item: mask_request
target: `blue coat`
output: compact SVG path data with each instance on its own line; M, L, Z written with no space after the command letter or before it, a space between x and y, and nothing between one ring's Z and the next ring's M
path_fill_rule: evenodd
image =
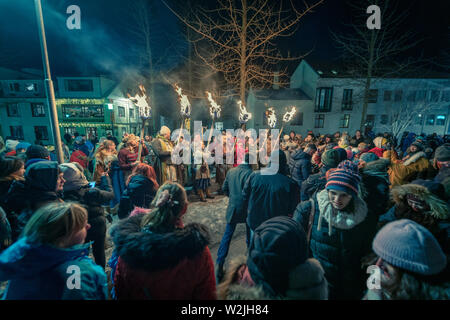
M26 238L22 238L0 254L0 281L10 280L3 298L7 300L106 300L108 296L106 275L102 268L96 265L88 256L90 244L78 245L67 249L63 249L45 245L38 245L29 243ZM70 289L68 284L77 283L72 280L75 272L70 269L71 265L80 269L80 289L75 288Z
M300 188L303 182L307 179L311 173L311 155L302 151L303 150L297 150L291 157L289 163L290 173L293 180L297 182Z

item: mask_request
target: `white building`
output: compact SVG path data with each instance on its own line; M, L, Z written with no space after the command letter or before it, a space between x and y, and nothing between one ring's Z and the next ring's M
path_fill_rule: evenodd
M284 129L285 134L292 130L303 135L311 130L316 134L322 134L346 131L353 135L355 131L360 128L362 113L364 85L364 79L340 77L338 71L313 67L303 59L290 78L290 89L275 89L259 91L250 91L247 102L247 106L250 112L254 114L254 119L247 127L256 129L268 127L264 119L263 114L268 107L274 107L278 120L277 128L281 127L281 118L288 109L287 107L293 105L297 107L297 115ZM450 80L447 75L446 79L442 77L428 78L394 78L384 79L376 78L372 80L371 90L365 123L366 127L371 127L375 133L387 131L391 133L397 110L404 109L399 118L413 116L411 124L402 130L428 134L435 133L441 135L450 133Z

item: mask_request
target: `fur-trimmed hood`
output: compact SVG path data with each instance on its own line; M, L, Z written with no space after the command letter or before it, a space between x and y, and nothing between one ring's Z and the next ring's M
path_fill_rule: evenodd
M266 293L261 285L256 285L252 287L237 283L231 283L236 278L238 270L245 264L246 258L243 255L230 264L230 270L227 274L224 283L218 287L219 297L229 300L267 300L271 299L280 300L328 300L328 283L325 277L323 268L318 260L311 258L307 260L290 271L288 288L284 296L272 297Z
M404 166L407 166L418 161L420 158L424 158L427 159L426 156L425 152L421 151L414 154L403 163Z
M112 227L110 234L114 243L117 254L132 268L144 269L149 272L161 270L176 266L179 262L186 258L190 259L202 252L209 243L210 239L209 233L204 225L194 223L187 225L181 229L176 229L172 232L166 233L157 233L145 231L141 228L141 222L145 214L139 214L120 221Z
M360 170L365 173L368 172L376 172L387 173L387 170L390 163L390 160L388 159L380 158L380 159L366 163L366 165Z
M412 184L406 184L394 187L391 192L391 196L393 201L398 205L406 202L406 198L407 194L413 194L421 200L426 202L430 207L430 213L434 218L441 219L447 219L450 217L449 213L449 209L447 203L440 199L432 193L425 187L420 185Z

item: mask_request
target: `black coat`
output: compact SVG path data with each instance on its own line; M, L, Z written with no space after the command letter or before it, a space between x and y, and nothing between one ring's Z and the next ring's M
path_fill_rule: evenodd
M226 219L227 223L231 224L240 223L245 223L247 216L246 209L242 194L242 191L248 178L252 173L251 165L247 164L242 164L237 167L232 169L227 173L222 189L227 196L229 197L229 201L226 214Z
M279 173L272 175L261 175L260 170L250 175L243 189L243 199L247 205L247 223L251 230L255 230L260 224L269 219L276 216L292 216L297 205L300 200L300 191L296 182L292 179L283 174Z
M302 182L301 189L301 201L305 201L309 199L313 196L313 194L324 189L326 184L326 173L329 168L325 167L322 167L319 172L319 173L311 175L304 181Z
M311 159L311 155L302 151L303 150L298 150L291 156L289 162L290 172L292 179L298 183L299 187L301 187L303 181L307 179L311 173L311 166L312 168Z
M154 189L154 185L152 181L146 177L142 175L137 175L132 177L126 189L121 196L118 215L120 219L127 217L134 208L134 207L149 208L157 192Z

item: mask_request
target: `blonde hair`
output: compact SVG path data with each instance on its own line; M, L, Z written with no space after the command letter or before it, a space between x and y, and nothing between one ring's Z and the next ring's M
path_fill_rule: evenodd
M87 210L78 204L68 202L60 203L54 202L42 207L35 212L30 219L23 230L22 237L27 237L30 242L37 242L43 244L57 245L66 238L81 230L87 222L88 216Z

